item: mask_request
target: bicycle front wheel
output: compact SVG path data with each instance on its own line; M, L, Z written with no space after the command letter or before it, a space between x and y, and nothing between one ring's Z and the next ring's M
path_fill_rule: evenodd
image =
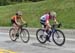
M59 30L55 30L55 31L52 35L53 40L56 45L61 46L65 43L65 36L63 32Z
M28 30L26 29L22 29L20 33L21 40L25 43L27 43L28 42L30 37L29 34Z

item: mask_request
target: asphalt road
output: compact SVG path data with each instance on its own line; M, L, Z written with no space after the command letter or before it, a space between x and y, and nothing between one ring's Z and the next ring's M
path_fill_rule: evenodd
M60 47L60 46L55 45L51 39L51 42L48 42L44 44L40 44L37 40L35 34L35 32L33 32L37 30L30 30L29 29L31 36L30 34L30 39L28 43L23 43L20 38L15 42L14 42L10 40L8 32L10 30L5 29L7 30L5 30L1 28L0 31L0 49L3 49L16 52L17 53L75 53L75 30L62 30L64 33L66 37L66 41L64 45Z

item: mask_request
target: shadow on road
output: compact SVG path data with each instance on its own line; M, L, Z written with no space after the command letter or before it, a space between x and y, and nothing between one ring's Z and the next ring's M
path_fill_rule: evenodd
M37 43L33 43L30 45L35 46L47 49L54 50L59 50L60 49L59 46L58 46L51 44L48 43L44 44ZM54 47L54 48L53 49L53 47ZM56 48L55 49L55 47L56 47Z
M5 43L21 43L21 41L16 41L6 40Z

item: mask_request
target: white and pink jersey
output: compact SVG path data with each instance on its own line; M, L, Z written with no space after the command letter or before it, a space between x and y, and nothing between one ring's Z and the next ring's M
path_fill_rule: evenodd
M50 17L49 14L43 14L45 15L41 16L40 20L46 21L51 19L51 15Z

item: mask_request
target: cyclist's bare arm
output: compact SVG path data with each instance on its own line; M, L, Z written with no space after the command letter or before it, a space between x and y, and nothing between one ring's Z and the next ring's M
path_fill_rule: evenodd
M46 19L46 24L50 29L51 27L51 26L48 19L47 21Z
M15 18L15 20L16 24L21 25L17 20L17 18Z
M26 23L26 20L25 22L21 16L21 21L24 23Z
M58 24L57 20L55 19L57 18L52 19L54 20L54 24Z

